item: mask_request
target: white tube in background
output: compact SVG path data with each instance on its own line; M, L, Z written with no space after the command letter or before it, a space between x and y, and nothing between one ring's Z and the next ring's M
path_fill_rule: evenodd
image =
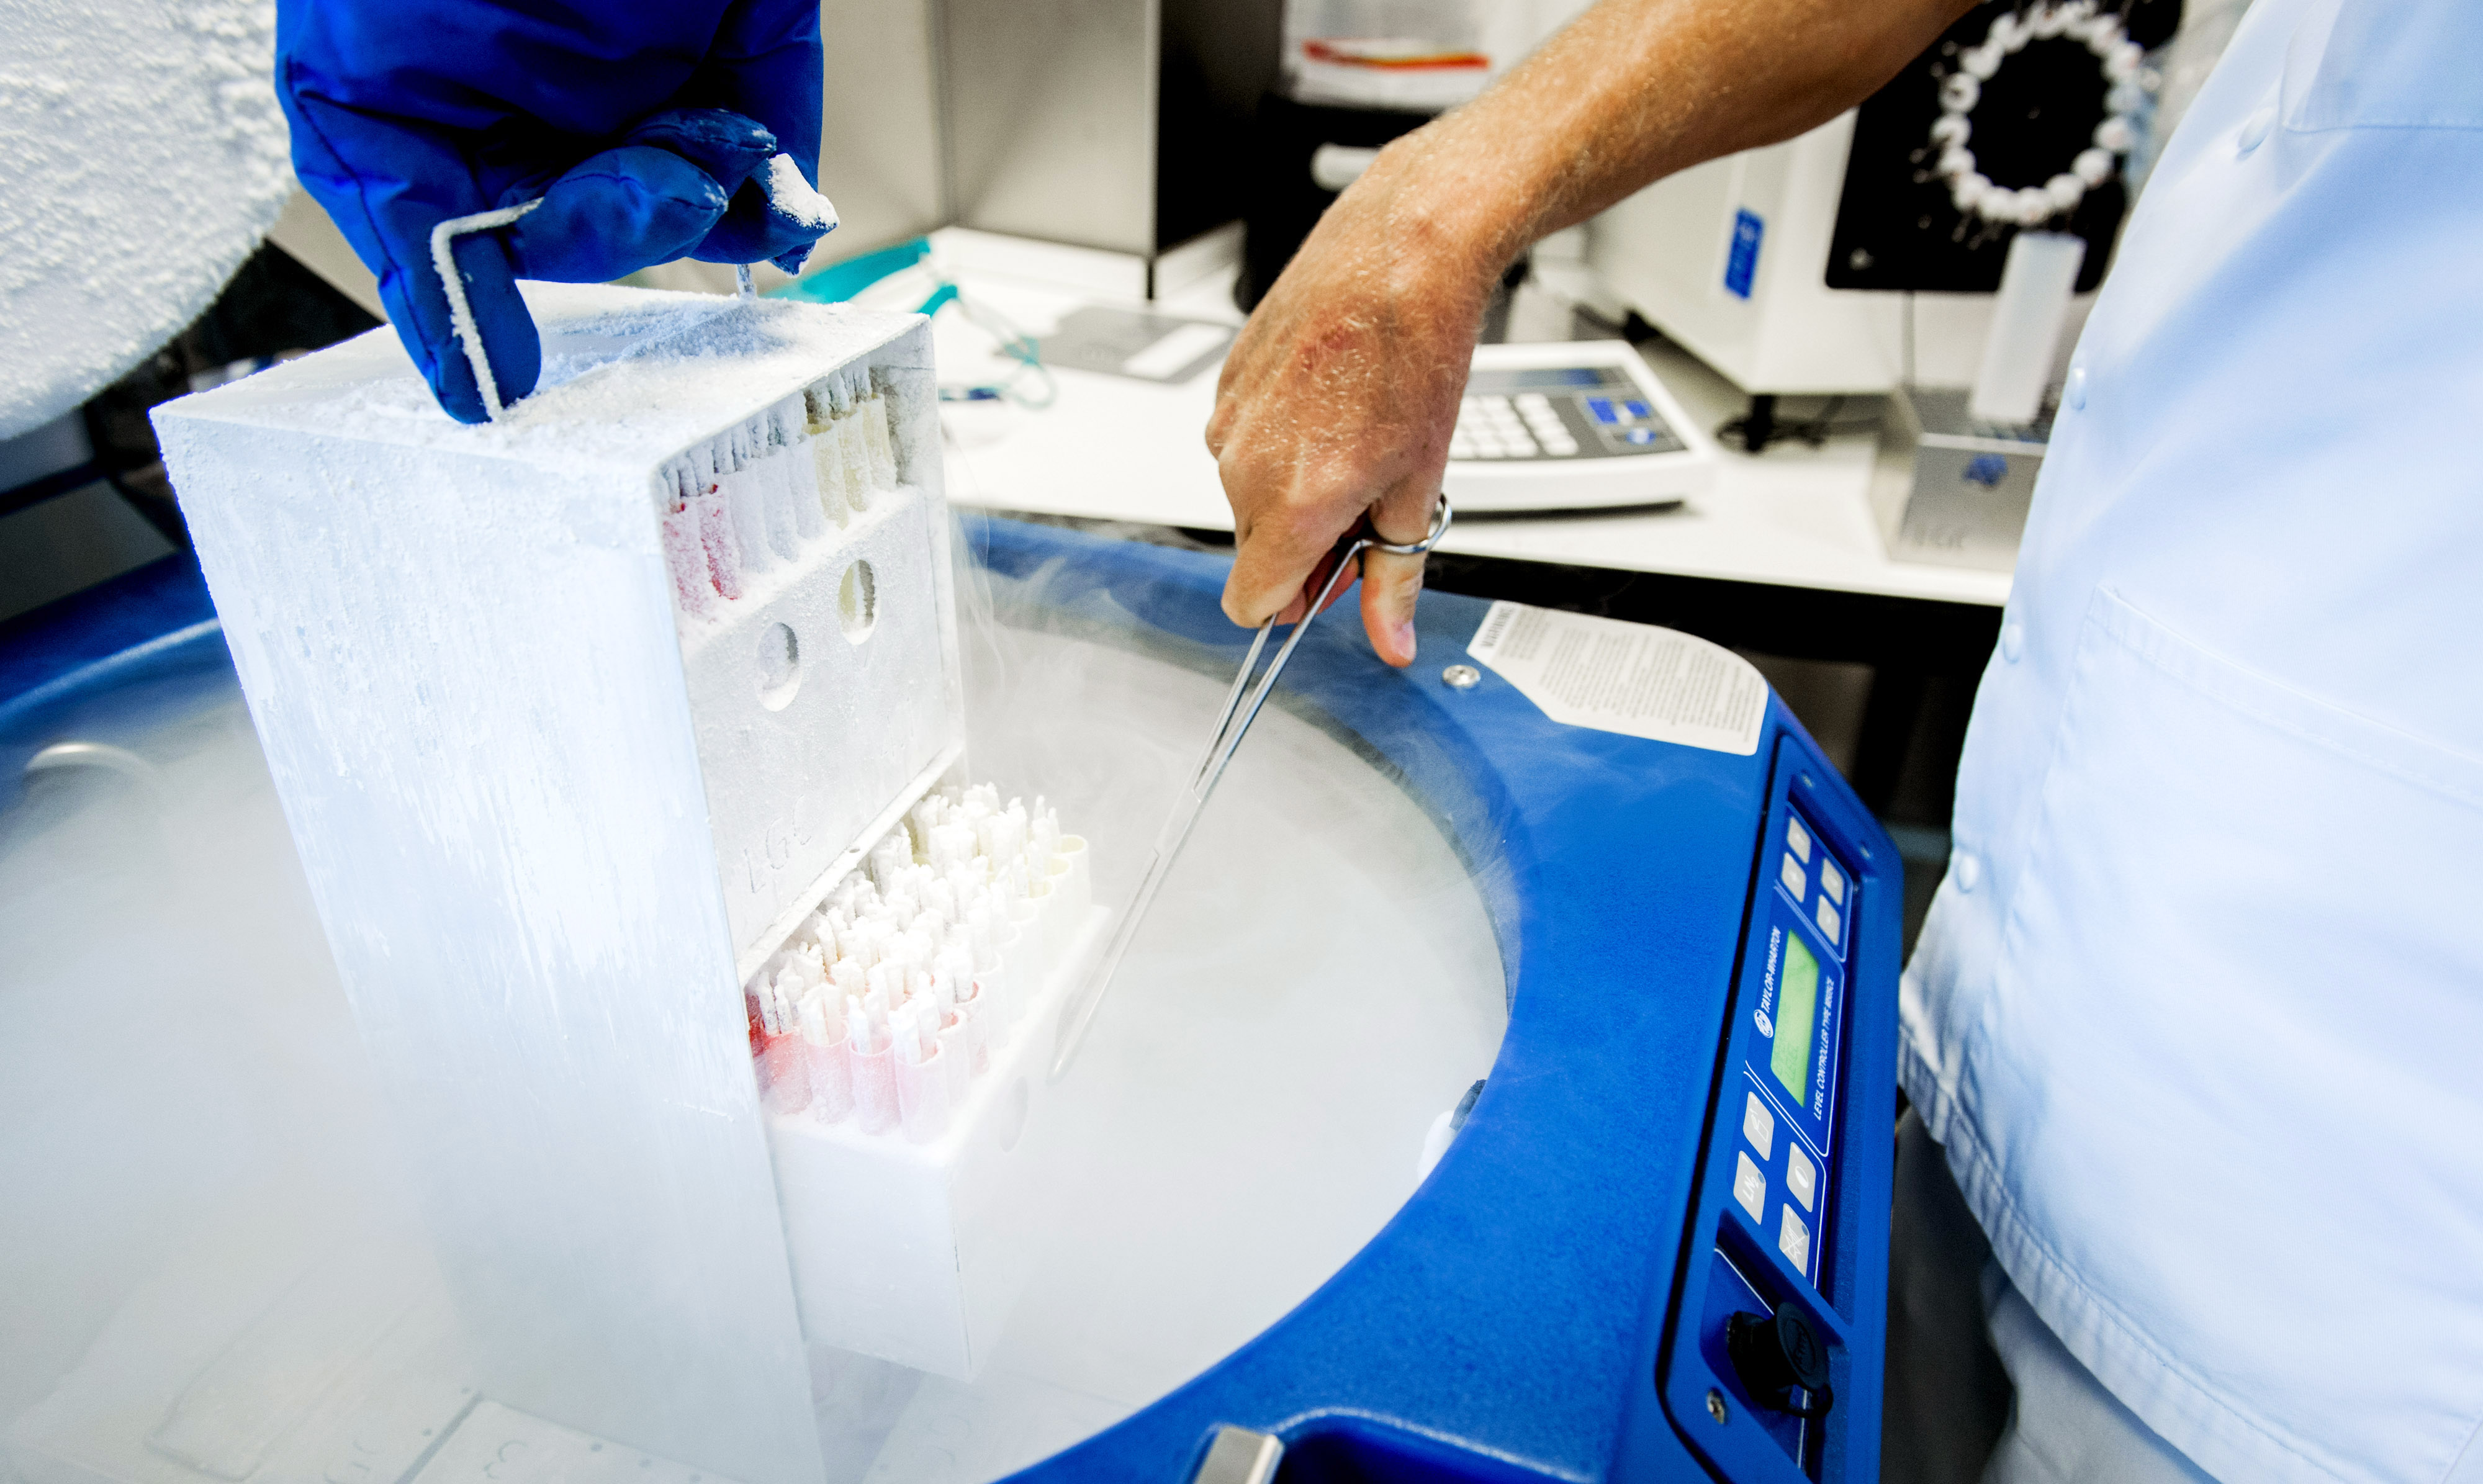
M883 1025L873 1023L871 1005L864 998L848 997L846 1018L849 1076L854 1109L860 1128L865 1133L880 1133L897 1124L901 1115L894 1079L892 1038Z
M2014 426L2032 422L2039 411L2085 251L2084 239L2069 233L2020 231L2011 243L1982 358L1969 400L1969 411L1976 419Z

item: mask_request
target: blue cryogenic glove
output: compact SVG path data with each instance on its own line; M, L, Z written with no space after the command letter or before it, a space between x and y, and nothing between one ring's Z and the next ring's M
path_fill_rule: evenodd
M822 55L816 0L691 0L608 5L529 0L280 0L276 83L290 123L296 171L375 274L390 319L443 409L464 422L485 421L489 410L433 260L433 228L443 221L538 200L542 204L504 227L456 237L451 247L499 401L512 402L533 389L541 368L541 342L514 280L602 281L685 255L711 262L773 262L792 273L836 219L815 189L822 96Z

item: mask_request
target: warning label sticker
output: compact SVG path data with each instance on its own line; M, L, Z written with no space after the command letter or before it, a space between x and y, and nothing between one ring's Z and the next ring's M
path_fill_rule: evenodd
M1505 677L1558 723L1743 755L1756 753L1770 691L1756 669L1726 649L1672 629L1495 601L1468 646L1468 655Z

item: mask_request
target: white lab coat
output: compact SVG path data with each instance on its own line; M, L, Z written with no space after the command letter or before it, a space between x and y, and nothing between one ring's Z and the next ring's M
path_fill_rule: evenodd
M2012 1280L2070 1351L2145 1422L2220 1479L2483 1480L2483 0L2258 0L2155 170L2076 353L1997 650L1983 679L1960 778L1952 864L1903 988L1903 1076Z

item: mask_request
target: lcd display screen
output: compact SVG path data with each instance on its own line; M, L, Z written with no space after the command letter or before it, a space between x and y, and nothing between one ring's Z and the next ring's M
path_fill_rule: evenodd
M1809 1074L1817 1021L1820 969L1816 958L1798 934L1787 933L1770 1070L1795 1099L1798 1105L1806 1106L1809 1100Z
M1548 391L1593 388L1610 385L1632 386L1625 373L1614 368L1585 366L1581 367L1498 368L1471 372L1467 388L1468 395L1506 395L1528 391Z

